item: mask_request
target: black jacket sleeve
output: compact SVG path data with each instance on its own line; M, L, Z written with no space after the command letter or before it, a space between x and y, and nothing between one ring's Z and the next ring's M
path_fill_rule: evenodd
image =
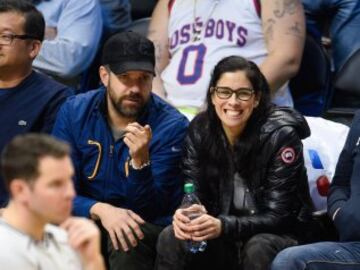
M213 141L214 137L212 133L211 135L212 141L210 142L205 138L207 134L211 133L201 117L196 117L190 124L184 144L184 150L182 162L182 170L185 182L194 182L195 190L201 202L205 207L210 215L216 215L218 208L219 189L217 187L217 183L219 180L217 167L213 170L215 166L211 164L209 152L213 144L217 144ZM215 171L215 173L211 173L210 171ZM224 157L219 157L220 159Z
M186 137L184 143L184 149L182 163L182 170L184 177L185 182L192 182L195 186L195 190L198 195L200 194L201 190L199 190L199 185L198 181L201 176L200 175L199 148L201 141L200 134L197 133L194 128L194 123L191 123Z

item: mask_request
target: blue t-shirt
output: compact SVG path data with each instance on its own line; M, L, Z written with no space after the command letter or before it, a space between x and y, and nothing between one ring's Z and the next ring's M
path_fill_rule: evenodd
M72 89L55 81L44 75L34 71L18 85L12 88L0 89L0 125L1 129L0 136L0 153L6 144L16 135L31 132L43 132L50 133L58 110L60 106L65 100L69 96L73 93ZM5 187L0 173L0 207L7 203L8 197L8 193Z
M0 89L0 100L1 98L1 97L7 95L8 93L8 91L3 89Z

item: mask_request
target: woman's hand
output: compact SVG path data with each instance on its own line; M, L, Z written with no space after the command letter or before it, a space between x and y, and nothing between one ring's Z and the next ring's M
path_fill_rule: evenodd
M183 209L177 209L173 217L173 230L174 228L175 237L181 240L189 240L191 239L191 235L188 232L188 224L190 223L190 219L184 213Z
M191 240L192 238L192 232L190 227L188 226L191 224L191 220L196 216L201 216L206 213L206 209L201 205L195 204L187 208L181 208L177 210L176 211L173 217L173 228L175 233L175 237L181 240ZM197 219L199 218L194 218Z
M191 221L187 228L188 229L191 236L191 240L196 241L200 241L213 239L218 238L221 234L222 229L222 225L220 220L214 217L207 214L204 214L199 217Z

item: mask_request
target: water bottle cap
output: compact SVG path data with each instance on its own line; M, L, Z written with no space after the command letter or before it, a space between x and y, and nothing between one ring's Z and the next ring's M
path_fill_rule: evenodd
M186 183L184 186L184 192L186 193L190 193L194 192L195 189L193 183Z

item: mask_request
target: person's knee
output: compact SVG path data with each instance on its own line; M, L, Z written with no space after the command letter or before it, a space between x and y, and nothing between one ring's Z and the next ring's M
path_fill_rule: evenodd
M170 226L168 226L164 229L162 231L159 235L157 243L157 253L162 254L166 252L166 250L167 250L173 246L174 246L176 240L175 237L173 228L170 224Z
M260 252L266 250L271 249L275 240L272 234L258 234L254 236L247 241L244 247L244 251L249 254L255 253L254 254L254 256Z
M258 234L249 239L245 244L241 251L241 264L244 269L264 269L269 267L274 256L276 251L274 251L272 242L273 242L277 239L273 239L272 235L268 234Z
M242 264L245 268L254 269L266 269L270 267L271 263L279 251L289 246L296 244L296 241L293 239L285 236L281 236L273 234L259 234L255 235L247 241L242 249L242 254L241 256L242 260Z
M185 255L186 253L184 247L184 241L178 240L175 236L174 231L172 226L168 226L161 232L158 238L157 247L157 254L156 265L155 269L183 269L185 262Z
M298 246L294 247L290 247L283 250L277 254L277 255L273 261L271 266L271 270L281 270L286 269L301 270L305 269L305 264L306 266L304 255L304 251L306 251L303 246Z

